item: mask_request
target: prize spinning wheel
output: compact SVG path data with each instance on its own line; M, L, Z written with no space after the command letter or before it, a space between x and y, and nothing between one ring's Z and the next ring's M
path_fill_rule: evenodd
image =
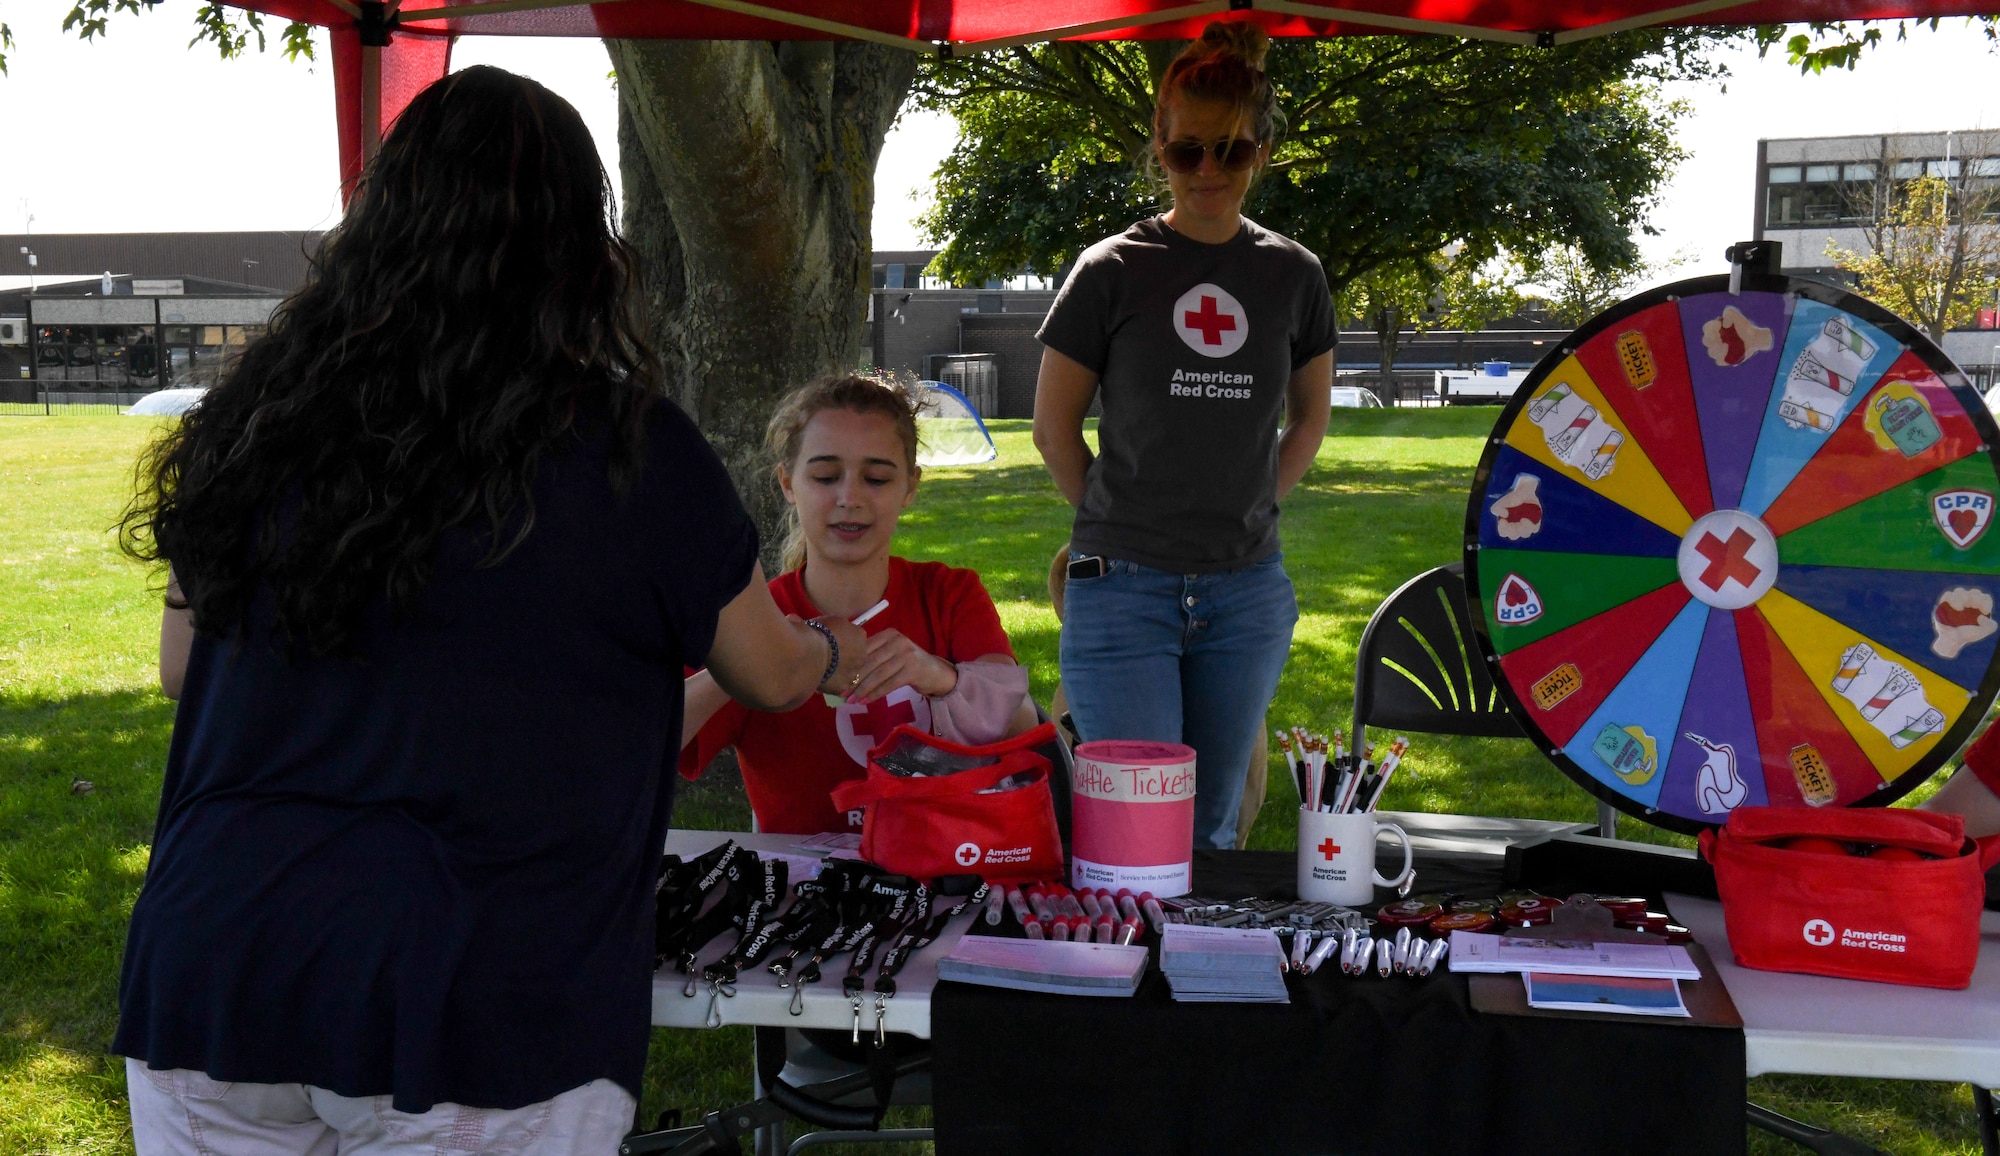
M1830 806L1893 802L1949 759L1970 736L2000 685L1994 597L2000 592L2000 533L1989 533L2000 482L1994 422L1961 373L1924 335L1870 302L1826 284L1746 272L1735 295L1726 276L1683 281L1620 303L1586 324L1533 370L1498 422L1479 465L1466 522L1466 581L1480 643L1522 727L1565 772L1606 801L1658 825L1690 833L1720 822L1739 804Z

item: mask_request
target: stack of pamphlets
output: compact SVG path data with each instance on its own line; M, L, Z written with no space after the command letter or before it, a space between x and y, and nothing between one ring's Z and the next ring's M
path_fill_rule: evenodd
M967 935L937 964L940 979L1019 990L1057 994L1107 996L1131 996L1139 985L1149 959L1148 950L1139 946L1004 938L999 936Z
M1554 973L1575 976L1606 976L1698 980L1701 972L1684 947L1677 945L1618 942L1585 942L1453 931L1448 959L1452 972L1493 973L1520 972Z
M1162 934L1161 967L1178 1002L1227 1002L1288 1003L1290 998L1283 980L1283 951L1276 934L1269 929L1227 928L1169 923Z
M1524 973L1528 1006L1539 1009L1600 1012L1656 1016L1691 1017L1681 997L1678 980L1665 978L1567 975L1551 973Z
M1678 980L1698 980L1701 972L1683 945L1621 942L1594 942L1453 932L1448 965L1456 973L1523 973L1529 1007L1543 1009L1687 1017L1691 1015L1680 995Z

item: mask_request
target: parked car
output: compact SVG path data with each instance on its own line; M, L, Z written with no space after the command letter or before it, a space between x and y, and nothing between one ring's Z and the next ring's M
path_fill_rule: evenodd
M1336 408L1382 408L1382 403L1373 391L1363 387L1335 386L1331 390L1331 405Z
M127 416L178 416L183 414L203 397L207 391L205 387L163 389L146 395L126 411Z

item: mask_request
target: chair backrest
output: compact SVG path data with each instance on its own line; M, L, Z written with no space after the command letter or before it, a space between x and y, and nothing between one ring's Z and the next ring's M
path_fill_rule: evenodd
M1483 659L1475 651L1468 611L1462 563L1456 562L1417 575L1392 593L1375 611L1362 635L1357 658L1354 741L1358 747L1370 727L1453 735L1519 737L1522 733L1499 694Z
M1033 749L1049 760L1051 765L1050 786L1061 841L1065 848L1070 847L1072 836L1072 805L1073 757L1059 725L1056 739ZM1036 703L1037 723L1051 721L1048 712Z

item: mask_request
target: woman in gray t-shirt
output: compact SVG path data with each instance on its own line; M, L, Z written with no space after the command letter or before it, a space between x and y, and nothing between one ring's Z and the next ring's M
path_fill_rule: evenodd
M1061 643L1061 673L1077 730L1085 738L1184 742L1197 751L1196 847L1233 846L1247 767L1269 756L1260 729L1287 655L1298 610L1277 541L1278 502L1308 471L1327 425L1336 325L1321 263L1305 248L1242 217L1242 203L1276 133L1275 93L1260 66L1268 39L1254 24L1217 22L1172 63L1161 81L1153 142L1173 193L1173 209L1092 246L1078 261L1038 336L1045 346L1036 399L1034 438L1057 485L1076 508ZM1094 396L1103 399L1096 456L1083 439L1082 423Z

